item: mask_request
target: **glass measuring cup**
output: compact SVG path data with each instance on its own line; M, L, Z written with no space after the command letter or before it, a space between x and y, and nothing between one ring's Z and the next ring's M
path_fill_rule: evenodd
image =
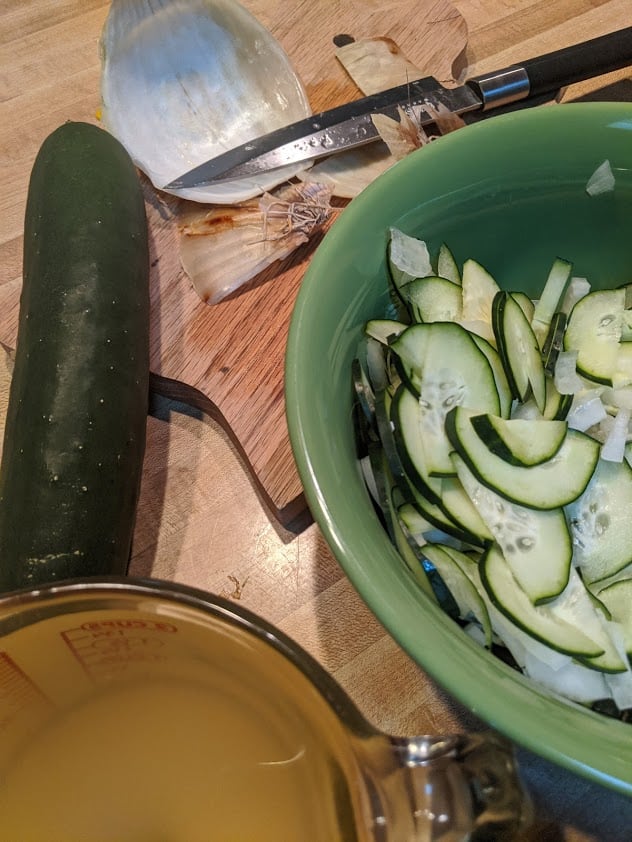
M339 686L307 653L269 624L233 603L189 588L153 581L111 578L102 581L78 580L0 598L0 836L25 842L56 839L66 842L177 842L205 841L282 842L428 842L438 840L514 839L530 818L529 801L522 790L509 744L495 734L404 738L385 735L366 722Z

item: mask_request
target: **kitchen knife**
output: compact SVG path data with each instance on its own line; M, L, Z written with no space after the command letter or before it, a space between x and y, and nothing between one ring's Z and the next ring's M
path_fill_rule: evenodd
M398 120L398 107L422 126L434 122L436 107L444 106L456 114L488 116L488 112L517 103L523 105L536 104L569 84L598 76L632 64L632 26L624 29L509 66L504 69L468 78L462 86L446 88L433 77L428 77L377 93L316 114L252 140L197 166L166 185L169 190L198 187L255 176L296 162L312 160L379 140L380 136L372 120L374 114L383 114Z

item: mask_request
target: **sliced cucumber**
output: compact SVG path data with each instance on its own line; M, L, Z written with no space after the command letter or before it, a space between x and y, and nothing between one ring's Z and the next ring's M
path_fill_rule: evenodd
M552 612L548 605L535 606L520 587L507 564L503 555L496 545L491 545L484 554L480 563L481 580L493 604L519 628L531 636L559 652L578 657L595 657L603 654L604 648L585 635L581 628Z
M395 546L415 581L425 593L435 599L434 593L423 566L421 558L414 548L415 544L408 532L402 524L398 512L398 505L395 499L398 489L392 486L388 495L387 513Z
M463 541L481 546L493 538L459 482L448 476L440 478L432 474L426 439L421 429L419 402L409 390L402 385L394 396L391 407L393 441L410 491L414 497L416 506L433 525ZM452 475L455 471L448 451L449 468ZM451 449L446 435L445 446Z
M500 408L499 399L491 366L468 333L456 323L414 324L400 334L390 347L399 358L403 378L419 400L414 410L410 401L404 405L410 409L406 423L413 426L413 434L422 436L430 475L438 476L453 475L453 469L449 456L451 448L445 433L445 415L455 405L473 406L497 414Z
M545 372L539 345L530 324L521 308L507 291L499 291L494 298L492 305L492 326L498 349L510 386L515 397L524 403L531 391L540 412L544 410L546 397L545 384Z
M441 483L440 506L450 517L456 523L461 526L464 530L477 538L476 545L481 546L488 542L493 540L493 536L477 509L457 478L443 478Z
M429 391L426 388L420 399L403 385L397 391L393 402L391 418L393 422L397 444L402 446L400 457L405 464L410 463L421 478L423 485L419 487L422 493L430 478L455 475L450 456L452 448L444 429L444 413L439 402L434 407L423 395Z
M469 259L464 262L462 272L462 289L463 299L462 320L470 322L484 322L491 326L492 322L491 313L492 301L499 290L499 286L491 274L476 260Z
M614 463L600 458L591 480L583 494L567 508L575 550L575 561L587 583L597 582L615 574L632 562L632 469L626 460Z
M492 642L492 630L489 615L484 601L473 583L455 556L440 545L426 545L423 550L425 556L434 566L452 595L459 609L459 613L462 620L468 620L472 618L477 621L483 630L485 639L485 645L489 648Z
M625 288L611 290L597 290L589 293L577 302L570 313L564 337L564 349L578 351L577 367L578 373L595 382L612 385L613 377L618 368L618 363L623 313L625 306Z
M514 291L510 293L512 297L520 307L530 323L532 321L535 310L535 305L531 298L527 294L520 291Z
M500 548L506 561L518 583L533 603L538 604L551 600L562 592L568 583L572 554L572 544L564 513L561 508L545 511L539 511L510 503L477 481L462 459L456 454L452 455L460 482Z
M444 410L461 403L477 407L494 406L498 413L499 399L491 367L484 353L479 349L469 333L457 323L412 324L393 341L391 348L400 360L404 378L417 395L424 393L425 400L439 401Z
M426 519L412 503L405 503L399 508L398 515L403 527L418 550L430 543L438 543L444 546L450 545L463 546L462 542L439 528Z
M459 523L452 519L442 506L433 503L413 489L414 502L405 506L412 505L417 511L418 515L430 523L433 527L456 541L461 545L465 544L482 549L486 543L475 535L469 532ZM405 514L408 510L403 506L399 512L407 526L411 529L410 514Z
M420 404L419 400L402 384L395 393L390 409L391 429L396 451L407 475L418 490L422 494L432 503L438 504L440 500L441 486L441 479L432 473L431 464L428 457L428 445L429 437L425 436ZM437 436L431 440L440 440L440 446L446 449L446 459L449 460L449 452L451 448L446 436ZM448 470L453 473L451 461Z
M573 624L604 651L595 655L577 654L578 660L593 669L608 673L619 673L627 671L627 663L618 648L615 639L618 630L605 618L602 607L587 589L576 570L572 567L567 588L554 602L547 605L547 609L560 620Z
M613 620L620 625L623 635L624 646L629 658L632 656L632 578L626 578L615 582L598 591L598 596L610 613Z
M511 391L500 356L492 344L486 339L474 333L469 333L477 346L483 353L487 359L492 369L493 374L500 405L500 415L505 418L509 418L513 399Z
M517 419L506 420L497 416L487 414L474 416L471 421L477 433L491 452L510 464L527 467L541 464L554 456L559 450L566 436L567 426L566 421L538 419L533 420Z
M458 407L447 414L446 421L446 433L459 454L479 481L509 500L531 508L547 510L564 506L576 499L585 489L592 475L599 456L599 443L585 434L569 429L562 445L554 457L538 465L527 467L511 465L491 452L475 431L471 419L476 413L463 407Z
M434 276L430 276L413 280L402 287L401 292L408 305L413 320L417 322L456 321L461 318L462 302L462 295L460 286L444 278Z
M456 284L461 284L461 274L456 261L450 249L444 242L440 247L437 262L437 275L450 281Z
M398 337L408 325L397 320L385 319L373 319L366 322L365 331L366 334L384 345L389 345L393 338Z
M386 347L377 340L365 334L363 337L359 351L360 356L364 350L364 359L366 363L367 374L371 384L374 394L377 390L388 388L392 375L391 367L388 363L388 356L385 352Z
M543 414L544 418L550 420L565 420L571 408L573 400L573 396L569 394L561 394L557 389L552 379L548 377L546 379L546 391L545 406Z
M372 425L375 419L375 395L371 383L368 378L360 360L356 357L352 362L352 376L355 396L357 403L368 423Z
M554 377L558 357L563 348L564 339L564 335L567 319L566 315L561 312L557 312L552 319L542 349L542 354L545 371L549 376Z
M390 419L391 407L393 398L388 390L378 390L375 394L375 418L376 426L390 473L392 477L392 482L402 489L408 489L408 477L399 455L399 451L396 445L394 434Z
M565 293L572 272L572 264L566 260L557 257L552 266L541 294L536 304L531 324L539 346L543 348L554 315L559 309Z
M557 389L551 377L547 376L545 379L545 404L544 411L540 412L533 398L529 398L524 404L518 404L512 414L512 418L519 419L532 419L543 418L549 420L566 420L573 402L573 395L562 395Z

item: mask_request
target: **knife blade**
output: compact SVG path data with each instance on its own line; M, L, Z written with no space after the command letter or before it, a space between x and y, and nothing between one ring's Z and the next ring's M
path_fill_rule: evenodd
M437 107L443 105L456 114L486 117L490 112L510 106L535 104L573 83L596 77L632 64L632 26L624 29L509 66L496 71L469 78L461 85L449 89L430 76L323 111L249 141L195 167L167 184L164 189L173 190L198 187L255 176L290 164L317 159L379 140L380 136L372 120L373 115L383 114L397 120L400 108L421 126L434 122Z

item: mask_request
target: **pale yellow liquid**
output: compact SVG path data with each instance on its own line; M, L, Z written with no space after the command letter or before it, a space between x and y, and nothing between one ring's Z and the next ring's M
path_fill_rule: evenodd
M135 673L80 692L74 702L58 708L16 746L12 746L8 766L0 743L0 839L9 842L262 842L349 842L372 839L366 827L360 774L340 723L297 670L279 663L262 644L254 648L220 637L209 653L214 669L194 658L190 662L172 652L167 662L141 676ZM40 635L40 653L49 670L53 650Z

